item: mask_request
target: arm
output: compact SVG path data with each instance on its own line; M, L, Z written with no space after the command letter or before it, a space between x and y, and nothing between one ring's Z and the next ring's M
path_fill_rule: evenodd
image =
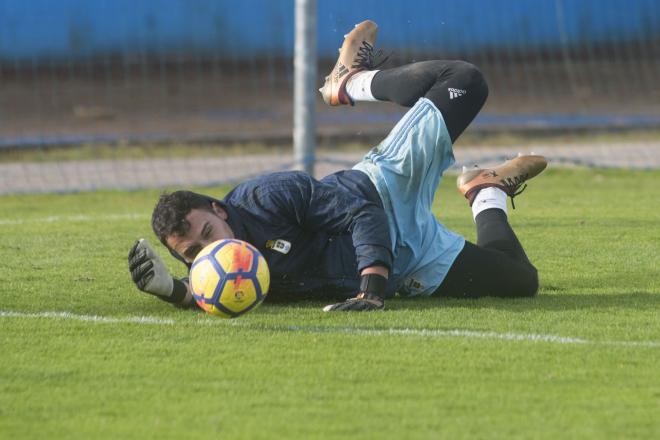
M360 295L367 293L377 301L378 308L382 308L383 302L381 298L386 291L387 281L392 264L391 243L386 212L377 204L330 185L317 181L304 173L296 173L266 188L259 188L257 197L260 205L269 207L274 218L281 217L310 231L324 231L331 234L350 233L356 253L358 269L361 279ZM331 310L349 310L349 308L337 308Z
M365 269L377 266L381 269L369 269L367 273L376 270L386 276L392 265L391 241L386 213L381 206L333 186L318 181L303 173L293 173L285 176L274 184L264 188L258 188L256 196L260 205L268 208L273 218L282 218L290 223L294 223L309 231L322 231L336 235L350 233L356 253L358 272L362 273Z

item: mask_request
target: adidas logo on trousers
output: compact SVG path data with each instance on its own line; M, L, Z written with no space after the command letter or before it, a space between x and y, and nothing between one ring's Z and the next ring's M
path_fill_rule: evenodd
M459 89L453 88L448 88L448 89L450 100L456 98L457 98L466 94L466 90Z

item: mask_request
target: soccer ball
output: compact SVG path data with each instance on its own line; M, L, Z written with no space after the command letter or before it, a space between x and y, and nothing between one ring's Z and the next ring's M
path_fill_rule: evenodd
M234 318L246 313L260 305L266 296L269 288L270 278L269 270L265 259L257 249L249 243L235 239L226 239L216 241L208 245L198 254L193 263L190 272L190 278L192 294L198 305L207 312L214 315L227 318Z

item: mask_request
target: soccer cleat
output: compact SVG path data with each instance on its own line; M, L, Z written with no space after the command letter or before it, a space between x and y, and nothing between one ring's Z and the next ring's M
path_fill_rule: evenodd
M547 161L543 156L537 155L519 155L519 156L496 167L487 169L478 168L468 169L464 167L462 172L457 179L457 185L460 192L467 198L471 207L477 194L481 189L489 187L497 187L504 191L512 200L512 207L515 209L513 198L522 193L526 186L525 182L539 174L547 167Z
M372 70L383 64L388 57L382 57L382 52L374 53L374 46L378 30L376 23L367 20L356 25L354 29L344 37L344 41L339 51L339 57L332 71L325 79L324 85L319 89L326 104L333 106L355 104L346 91L346 83L351 76L363 70Z

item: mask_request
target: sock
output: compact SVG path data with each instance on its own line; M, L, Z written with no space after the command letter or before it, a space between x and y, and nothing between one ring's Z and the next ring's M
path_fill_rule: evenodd
M475 220L479 213L487 209L497 208L502 210L506 215L507 211L507 204L506 200L507 196L505 192L496 187L488 187L480 190L477 194L472 205L473 217Z
M380 70L374 70L370 71L365 71L359 72L352 76L346 83L346 91L351 98L355 101L378 101L373 95L371 91L371 83L374 76Z

